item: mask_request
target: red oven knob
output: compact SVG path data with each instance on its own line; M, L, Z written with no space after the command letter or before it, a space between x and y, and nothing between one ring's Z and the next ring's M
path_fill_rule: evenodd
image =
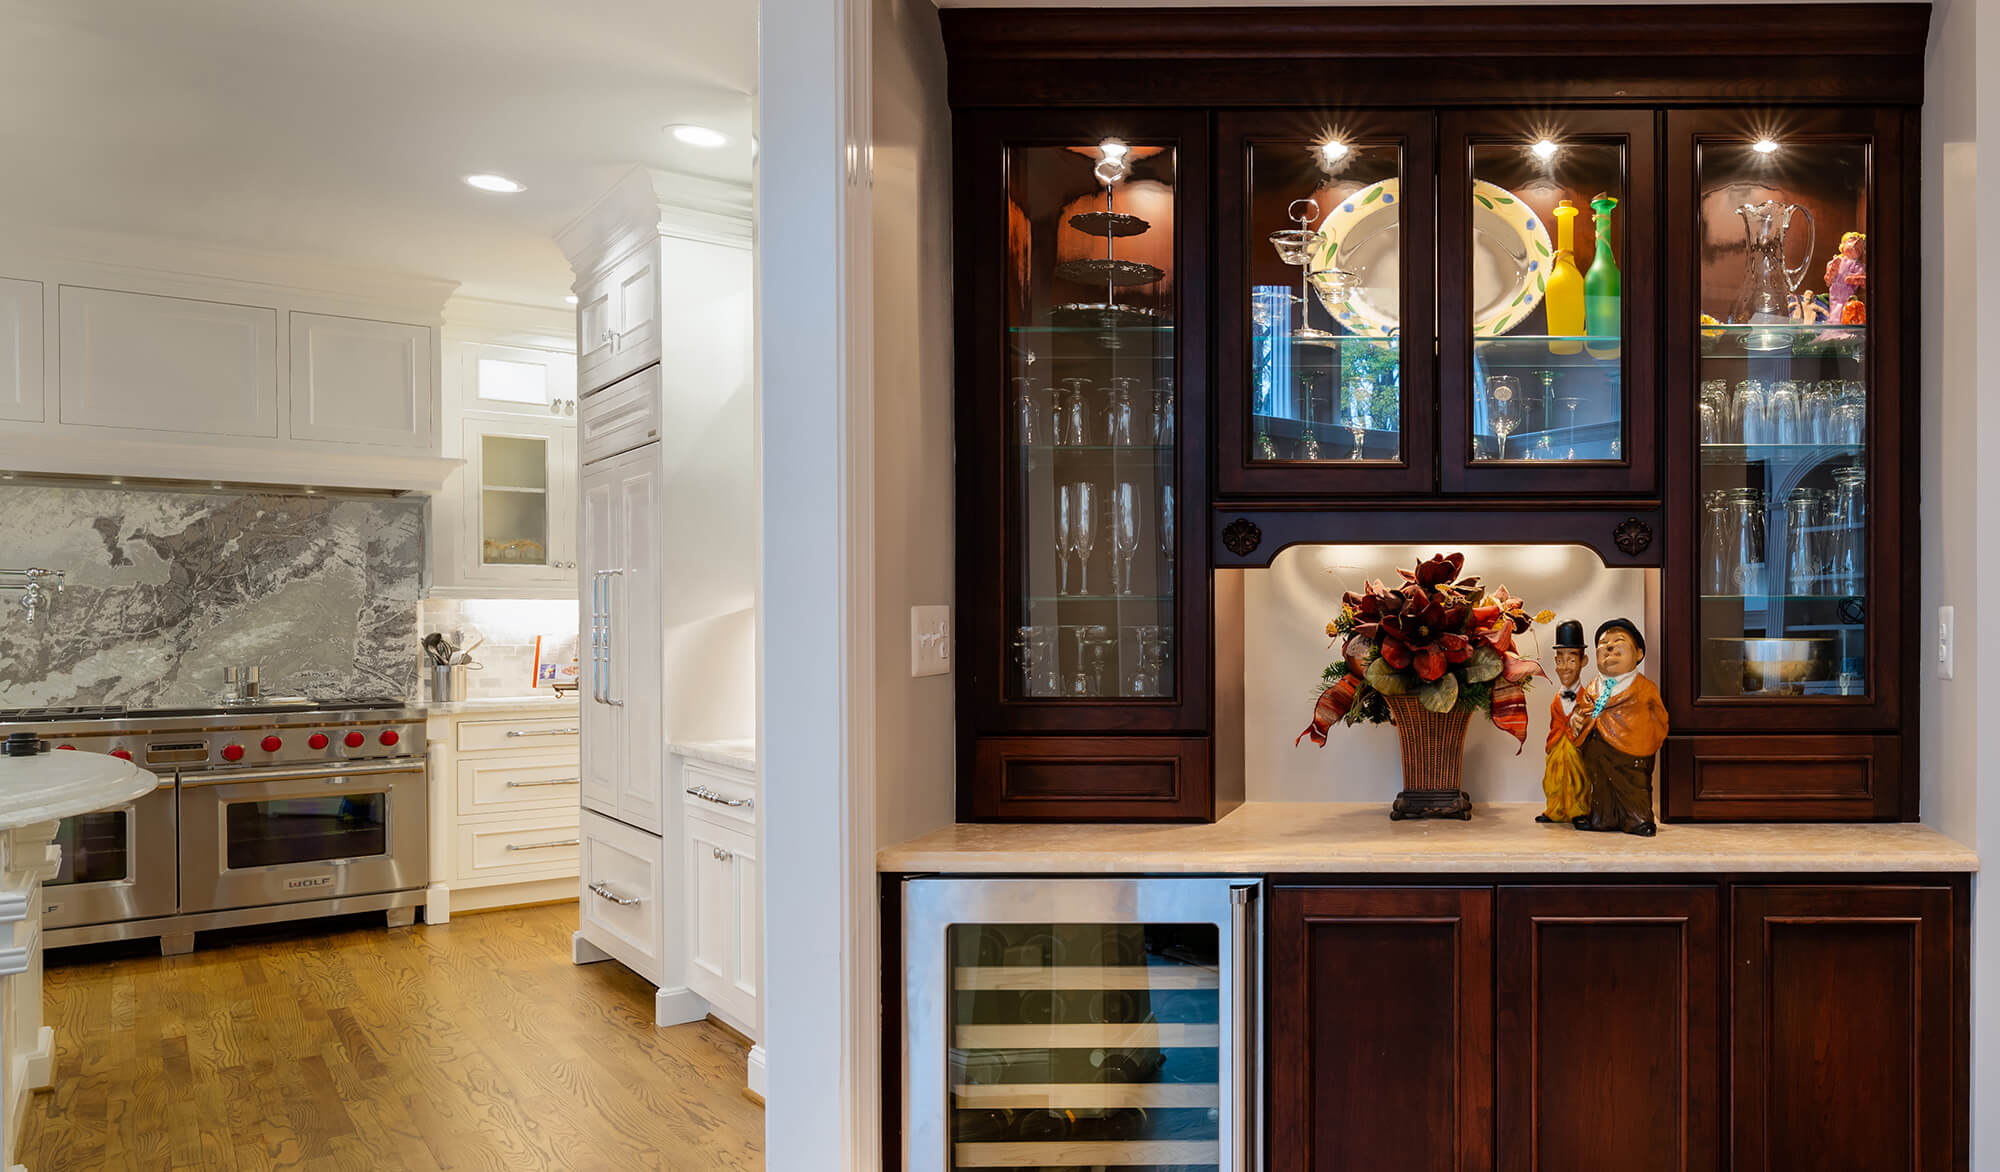
M311 748L317 750L323 749L327 747L329 743L328 737L322 733L314 733L309 738L308 743Z
M358 748L363 744L365 739L362 733L357 731L347 733L343 739L347 748Z
M75 750L75 746L67 744L57 746L58 750L64 750L73 751Z
M394 746L399 742L400 738L399 733L393 729L383 730L379 737L380 743L386 746Z
M128 750L120 748L112 751L110 755L117 758L129 761L133 759L132 753Z
M275 735L268 735L261 740L260 747L267 753L276 752L281 748L283 743L281 738Z
M228 744L221 749L221 756L226 760L232 762L239 761L244 756L245 750L240 744Z

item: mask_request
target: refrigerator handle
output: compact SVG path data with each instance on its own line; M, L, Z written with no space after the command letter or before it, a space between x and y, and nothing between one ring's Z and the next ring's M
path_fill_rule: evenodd
M1251 1114L1259 1099L1252 1093L1252 1081L1259 1066L1253 1059L1257 1046L1253 1008L1259 978L1255 970L1257 925L1253 902L1258 890L1253 884L1230 888L1230 917L1233 977L1230 1013L1232 1107L1236 1126L1233 1134L1232 1151L1227 1155L1229 1172L1251 1172L1256 1166L1253 1157L1255 1138L1261 1129L1261 1121Z

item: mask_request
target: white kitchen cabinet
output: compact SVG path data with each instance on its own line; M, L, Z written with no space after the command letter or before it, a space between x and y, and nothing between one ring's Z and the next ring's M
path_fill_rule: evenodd
M578 390L586 396L660 359L660 251L657 241L645 241L616 258L578 286Z
M577 362L574 354L550 349L475 342L452 342L446 349L459 410L492 414L518 414L532 417L574 419L577 414Z
M64 285L58 290L60 422L64 424L225 437L278 437L277 311L272 308ZM210 469L203 476L227 475L228 469Z
M573 592L577 578L576 524L578 467L574 426L566 421L512 417L468 416L462 421L464 464L459 476L458 505L449 523L438 527L455 531L456 559L435 577L442 585L539 590L554 598Z
M584 399L578 414L578 439L582 463L587 465L659 440L664 425L660 367L655 363Z
M663 909L665 893L661 838L585 809L580 814L580 932L581 940L659 986L666 971L668 921Z
M516 701L474 701L436 707L428 721L433 873L427 896L426 923L446 922L452 912L550 901L574 896L580 856L577 798L579 786L578 713L575 701L533 697Z
M437 376L433 330L427 326L294 311L290 315L290 436L294 439L425 450L435 446Z
M657 835L662 830L663 585L660 580L661 476L658 445L649 446L585 467L580 541L585 611L585 660L582 669L584 806Z
M755 1037L757 1029L757 995L761 962L760 871L755 837L736 826L723 824L692 808L686 812L683 869L685 918L688 928L688 988L708 1002L712 1010L740 1030Z
M40 422L44 417L43 285L37 281L0 278L0 420Z

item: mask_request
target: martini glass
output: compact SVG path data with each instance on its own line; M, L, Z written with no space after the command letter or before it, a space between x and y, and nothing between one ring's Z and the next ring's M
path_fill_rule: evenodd
M1513 376L1500 375L1488 377L1486 386L1491 423L1498 443L1497 459L1504 461L1507 457L1507 444L1509 437L1522 425L1524 413L1519 379Z

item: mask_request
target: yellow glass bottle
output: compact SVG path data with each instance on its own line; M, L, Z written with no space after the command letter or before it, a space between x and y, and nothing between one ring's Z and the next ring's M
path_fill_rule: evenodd
M1554 355L1571 355L1580 353L1585 326L1584 281L1574 262L1574 220L1579 213L1571 200L1560 200L1555 212L1557 223L1557 248L1547 280L1544 302L1548 333L1553 337L1578 339L1552 341L1549 348Z

